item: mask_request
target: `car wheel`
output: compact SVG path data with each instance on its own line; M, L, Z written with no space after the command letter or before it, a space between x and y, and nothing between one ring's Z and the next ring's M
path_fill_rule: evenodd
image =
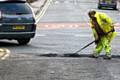
M98 4L98 9L101 9L101 5Z
M114 6L113 9L116 10L117 10L117 6Z
M30 39L19 39L17 40L19 44L20 45L25 45L29 43Z

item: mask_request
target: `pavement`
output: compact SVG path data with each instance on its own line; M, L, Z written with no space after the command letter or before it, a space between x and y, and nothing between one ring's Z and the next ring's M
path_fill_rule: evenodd
M45 13L49 6L52 1L53 0L38 0L30 4L34 13L35 13L36 24L37 24Z
M32 8L35 14L39 9L43 8L47 0L38 0L32 3L30 3L30 5ZM38 4L39 2L39 6Z

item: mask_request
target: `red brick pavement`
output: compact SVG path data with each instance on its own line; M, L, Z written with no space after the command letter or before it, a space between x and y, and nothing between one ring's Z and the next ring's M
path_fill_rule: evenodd
M71 28L75 29L78 28L82 28L89 27L89 23L38 23L37 25L37 29L67 29ZM120 23L116 23L115 26L115 28L120 28Z

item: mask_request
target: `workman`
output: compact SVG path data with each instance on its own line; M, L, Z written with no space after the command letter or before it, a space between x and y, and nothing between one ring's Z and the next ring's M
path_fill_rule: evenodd
M113 40L117 33L118 32L115 32L114 26L111 18L106 14L101 12L97 12L97 11L92 10L88 12L88 16L90 17L90 26L92 30L93 34L95 38L95 43L96 45L94 53L93 51L93 56L94 58L98 58L103 48L104 48L106 53L104 57L104 59L111 59L112 58L111 51L111 44L110 44L112 40Z

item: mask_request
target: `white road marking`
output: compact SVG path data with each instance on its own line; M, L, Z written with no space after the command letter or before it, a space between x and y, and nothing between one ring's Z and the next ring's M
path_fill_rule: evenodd
M66 1L63 2L65 3L70 3L70 2L66 0Z
M67 1L60 2L62 1L55 1L54 4L66 3L66 4L70 3L70 2L66 0Z
M44 37L48 35L45 34L36 34L36 37Z
M72 35L70 36L79 37L92 37L94 35L90 34L74 34L76 35ZM49 35L43 34L36 34L37 37L42 37L47 36ZM69 36L69 35L68 34L68 36Z
M61 3L58 1L53 2L56 4L57 4Z
M46 4L45 5L42 9L38 14L37 16L36 14L35 20L36 18L36 23L38 23L45 13L47 9L48 9L50 4L51 4L52 0L47 0Z
M93 34L75 34L73 35L70 36L79 37L93 37ZM36 34L36 37L45 37L49 35L43 34ZM116 35L120 36L120 32L116 32L119 34Z
M76 34L73 36L78 37L92 37L94 35L90 34Z

